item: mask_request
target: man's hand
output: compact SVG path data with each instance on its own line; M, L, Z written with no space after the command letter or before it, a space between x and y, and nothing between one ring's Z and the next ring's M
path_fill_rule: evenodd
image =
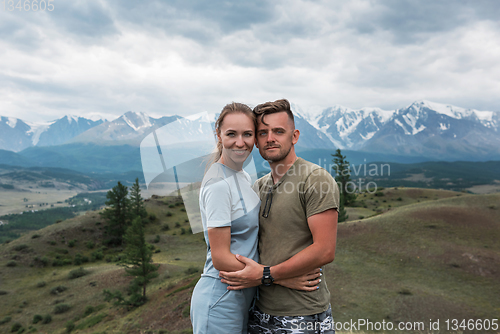
M274 281L274 284L278 284L285 287L296 290L307 291L309 292L317 290L319 288L318 285L321 281L321 275L322 277L321 269L317 268L309 273L304 275L292 278L285 279L279 280Z
M245 264L245 268L241 270L233 272L220 271L221 282L224 283L229 284L228 290L238 290L246 288L253 287L260 285L263 274L263 268L265 267L250 259L240 255L236 255L236 258L240 261Z

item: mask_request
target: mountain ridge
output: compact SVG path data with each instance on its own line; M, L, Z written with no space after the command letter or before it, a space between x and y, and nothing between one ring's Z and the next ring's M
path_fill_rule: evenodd
M337 105L323 109L318 107L304 108L291 102L292 109L295 114L296 127L302 132L297 146L306 149L344 149L356 151L407 156L421 156L429 159L446 160L473 160L496 159L500 156L500 112L469 109L423 100L418 100L405 107L393 110L385 110L374 107L354 109ZM112 121L102 120L93 121L87 118L67 115L58 120L42 123L31 123L11 117L0 117L0 149L18 152L31 147L83 143L91 143L104 146L128 145L137 146L152 132L167 124L184 118L193 122L213 122L213 113L207 120L202 116L193 115L185 117L176 115L153 118L142 112L129 111ZM182 131L183 122L176 125L175 132Z

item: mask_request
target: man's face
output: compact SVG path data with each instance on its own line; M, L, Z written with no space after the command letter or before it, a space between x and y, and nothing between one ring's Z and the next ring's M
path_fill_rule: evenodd
M289 118L286 112L279 112L264 116L264 121L267 125L262 123L259 118L257 129L256 144L262 157L271 162L279 162L286 158L290 152L293 145L297 142L299 135L299 131L294 129L293 123Z

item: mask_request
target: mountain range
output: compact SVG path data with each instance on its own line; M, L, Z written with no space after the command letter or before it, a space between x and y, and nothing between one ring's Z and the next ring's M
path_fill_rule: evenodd
M455 160L480 161L500 159L500 112L467 109L423 100L417 101L406 107L394 110L383 110L379 108L369 108L355 109L339 106L335 106L324 109L306 109L292 103L297 128L301 131L298 147L302 151L314 149L325 149L330 151L338 148L370 154L393 155L405 157L417 157L430 160ZM186 122L198 122L196 118L190 117L184 118L177 115L153 118L142 112L129 112L112 121L87 119L83 117L65 116L55 121L43 123L33 123L10 117L0 117L0 150L19 152L28 149L31 153L38 148L62 145L90 144L100 146L110 146L127 145L138 147L143 139L154 130L179 119L186 121L180 122L176 131L181 131Z

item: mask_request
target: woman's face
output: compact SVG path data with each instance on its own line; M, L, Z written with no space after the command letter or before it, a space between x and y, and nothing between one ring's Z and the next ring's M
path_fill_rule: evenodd
M251 152L255 141L255 129L253 120L248 116L239 112L227 114L224 118L222 124L217 135L223 146L221 162L231 168L237 170L241 170L244 162Z

